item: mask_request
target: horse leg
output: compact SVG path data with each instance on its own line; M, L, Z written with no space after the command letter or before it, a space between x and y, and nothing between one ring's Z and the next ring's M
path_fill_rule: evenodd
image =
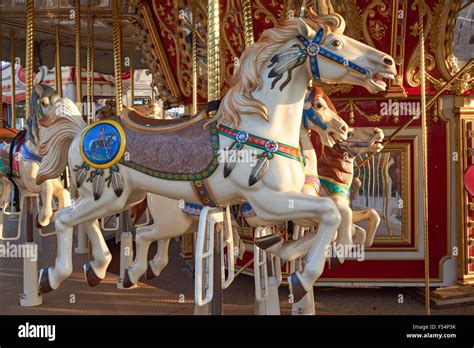
M158 241L157 252L153 259L149 261L149 266L147 270L147 279L151 279L159 276L164 268L165 268L169 261L169 253L168 255L169 248L169 244L172 239L162 239Z
M329 198L321 197L314 197L300 193L292 192L282 193L271 191L267 189L261 189L254 193L251 193L248 200L260 218L271 221L292 220L302 219L311 220L315 223L319 218L319 224L318 231L311 244L305 263L303 271L292 274L289 279L295 302L300 301L312 288L315 281L319 278L323 271L326 257L326 251L332 240L341 221L341 217L339 212L333 201ZM290 201L293 209L288 209Z
M124 208L128 195L124 194L119 198L109 191L107 191L100 200L95 201L92 197L88 196L79 198L75 206L65 208L57 212L55 221L58 243L58 254L53 267L42 269L40 275L40 292L46 293L58 288L61 282L71 275L72 271L72 255L73 227L80 224L96 220L100 217L109 215ZM97 233L97 230L91 229ZM100 266L97 271L100 272Z
M365 229L362 228L354 223L352 226L353 230L353 232L352 236L354 245L361 245L365 244L366 238L366 233ZM355 211L352 212L355 213Z
M333 258L333 260L337 260L341 265L344 261L345 257L345 252L349 250L346 249L353 244L352 237L352 210L349 205L349 201L342 197L336 196L331 197L336 204L341 216L341 223L338 230L338 237L336 241L336 245L341 246L343 253L338 252L339 250L337 249L337 258Z
M52 210L53 202L53 196L54 188L51 180L46 180L41 186L41 194L40 192L42 202L42 206L36 219L36 223L38 228L42 228L47 226L50 222L50 220L53 214L53 208Z
M54 189L54 195L58 200L59 205L59 209L70 206L71 204L71 197L69 191L66 189L64 187L59 179L55 179L50 181L52 182Z
M353 221L354 223L362 221L368 221L367 236L364 244L367 248L372 246L375 236L376 232L381 220L379 215L375 209L370 208L365 210L359 211L353 211Z
M97 219L96 220L85 222L83 226L87 234L92 246L92 254L93 258L92 261L88 262L83 266L86 279L90 287L98 285L105 276L107 268L112 259L112 257L104 238Z
M141 276L146 272L148 277L158 276L168 262L168 251L169 239L182 235L190 228L195 219L191 216L183 212L178 201L166 197L150 194L147 196L149 211L154 221L154 225L144 227L137 229L136 243L137 247L136 249L137 253L135 260L129 269L125 271L124 280L124 285L132 285L136 284ZM154 260L150 261L149 265L151 269L147 271L148 252L150 244L158 239L158 253Z
M155 224L138 228L136 234L136 254L135 259L130 267L130 268L124 270L123 282L122 283L124 288L129 288L138 283L140 277L145 273L147 269L147 265L148 253L151 243L158 239L158 231L157 227L155 222Z

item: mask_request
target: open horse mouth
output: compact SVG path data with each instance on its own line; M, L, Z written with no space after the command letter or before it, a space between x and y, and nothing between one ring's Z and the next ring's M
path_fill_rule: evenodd
M382 141L379 141L377 140L372 143L372 147L377 148L375 149L379 150L383 149L383 145Z
M345 139L343 139L337 135L337 134L333 132L329 132L328 135L333 141L335 143L339 143L343 141Z
M378 72L373 75L369 80L370 84L376 88L381 91L385 91L387 86L387 83L383 80L385 79L394 80L396 76L392 73L388 72Z

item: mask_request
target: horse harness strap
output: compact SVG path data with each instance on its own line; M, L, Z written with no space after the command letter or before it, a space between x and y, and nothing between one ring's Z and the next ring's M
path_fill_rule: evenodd
M211 190L207 183L205 179L201 179L203 180L196 180L192 181L192 186L196 196L202 205L205 206L217 207L220 206L215 200Z
M309 129L308 120L309 120L313 123L318 126L323 130L326 130L328 126L324 123L322 119L317 115L312 106L308 109L303 109L303 113L302 122L305 129ZM306 97L305 102L306 103L308 102L312 104L311 102L314 97L314 92L312 92Z
M271 140L248 133L244 131L237 130L223 125L218 125L218 133L234 140L239 144L243 146L245 144L258 149L264 150L264 153L267 157L272 158L274 154L289 158L297 161L303 164L302 154L300 148L295 147Z
M338 195L343 197L349 200L350 202L350 186L343 184L322 176L320 176L320 181L321 185L325 187L329 195Z
M343 57L324 48L320 46L320 44L324 36L324 29L320 28L313 39L310 41L302 35L297 36L298 40L304 45L306 49L306 53L310 56L310 66L313 77L316 80L321 81L319 69L317 56L333 61L367 77L371 77L371 72L367 69L360 66Z
M13 185L14 191L14 201L15 207L17 211L20 211L20 198L19 189L16 183L13 178L13 170L14 154L16 146L17 141L25 137L27 130L21 130L20 132L16 134L11 143L9 151L9 169L7 173L7 177Z

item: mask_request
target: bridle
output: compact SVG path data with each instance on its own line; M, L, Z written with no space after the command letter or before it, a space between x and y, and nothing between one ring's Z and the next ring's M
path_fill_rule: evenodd
M328 126L324 122L314 110L312 105L312 101L314 97L314 91L311 91L309 95L305 98L305 105L308 101L311 105L312 106L308 109L303 109L302 122L303 125L305 129L309 129L309 127L308 120L319 127L323 130L326 130Z
M306 50L305 54L310 57L310 67L313 78L318 81L322 81L321 80L318 64L318 56L329 60L334 62L363 75L368 79L373 73L368 69L362 67L345 58L322 47L320 44L324 36L324 29L320 28L313 39L310 41L302 35L297 36L298 40L303 44Z

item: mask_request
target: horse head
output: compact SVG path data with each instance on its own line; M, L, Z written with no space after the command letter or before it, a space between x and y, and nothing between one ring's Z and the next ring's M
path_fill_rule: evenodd
M59 96L54 89L46 85L37 84L33 90L30 99L30 116L27 121L27 139L35 145L39 144L39 128L47 119L51 118L55 102L61 98Z
M321 139L322 144L329 147L333 147L336 143L347 140L349 127L345 121L339 116L335 107L329 98L320 87L314 86L309 89L305 98L305 103L303 113L303 126L307 129L316 131Z
M395 62L391 56L343 34L345 27L345 22L342 16L335 14L324 16L318 16L311 10L307 19L298 18L298 26L300 34L296 39L302 48L301 52L305 57L300 59L305 59L307 68L314 80L324 83L343 83L362 86L372 93L376 93L385 90L387 85L383 79L394 79L397 74Z
M350 152L354 156L361 153L368 152L380 152L383 148L382 142L384 138L384 133L382 129L375 127L373 128L350 128L347 142L341 143L341 147Z

